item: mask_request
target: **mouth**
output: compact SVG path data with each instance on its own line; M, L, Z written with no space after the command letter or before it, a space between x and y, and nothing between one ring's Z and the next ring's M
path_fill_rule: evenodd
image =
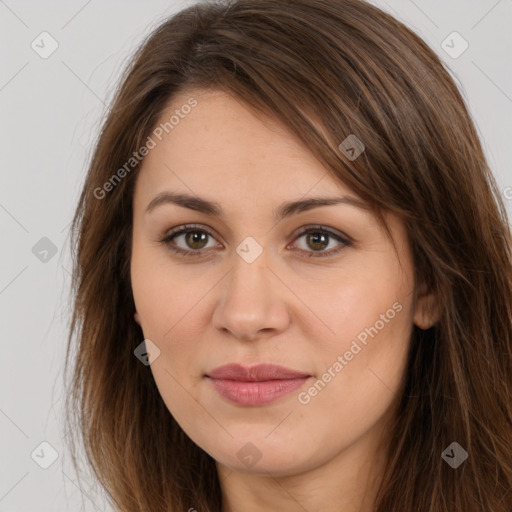
M238 405L255 406L271 403L301 387L312 376L311 374L272 364L261 364L251 367L247 367L237 364L228 364L217 368L205 375L219 394L229 401Z

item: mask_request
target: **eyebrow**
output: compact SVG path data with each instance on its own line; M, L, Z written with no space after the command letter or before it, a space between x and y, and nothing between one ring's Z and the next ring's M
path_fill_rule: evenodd
M277 221L287 217L319 207L340 204L344 204L366 210L369 210L369 206L363 201L349 196L340 196L338 197L312 197L283 203L273 214L275 220ZM215 216L219 218L223 218L222 208L219 203L207 200L203 198L184 193L162 192L155 197L148 205L146 209L146 214L152 211L159 206L166 204L173 204L209 215Z

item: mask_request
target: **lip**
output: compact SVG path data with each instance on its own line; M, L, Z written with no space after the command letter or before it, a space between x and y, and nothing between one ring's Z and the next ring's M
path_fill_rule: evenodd
M270 403L290 393L303 385L312 376L307 373L272 364L260 364L248 367L237 364L229 364L218 367L205 375L219 394L230 401L239 405L255 406Z

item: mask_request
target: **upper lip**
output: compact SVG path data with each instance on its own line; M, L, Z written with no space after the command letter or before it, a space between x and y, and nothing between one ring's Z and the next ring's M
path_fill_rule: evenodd
M260 364L248 367L238 364L225 364L207 373L207 376L212 378L229 380L253 382L261 381L276 380L292 379L309 377L310 374L273 364Z

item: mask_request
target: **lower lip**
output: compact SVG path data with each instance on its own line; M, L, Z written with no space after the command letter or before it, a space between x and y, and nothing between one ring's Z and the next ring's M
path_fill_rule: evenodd
M302 378L286 379L254 382L238 381L222 379L209 378L215 388L220 395L234 403L241 405L255 406L270 403L288 394L302 386L310 377L304 377Z

